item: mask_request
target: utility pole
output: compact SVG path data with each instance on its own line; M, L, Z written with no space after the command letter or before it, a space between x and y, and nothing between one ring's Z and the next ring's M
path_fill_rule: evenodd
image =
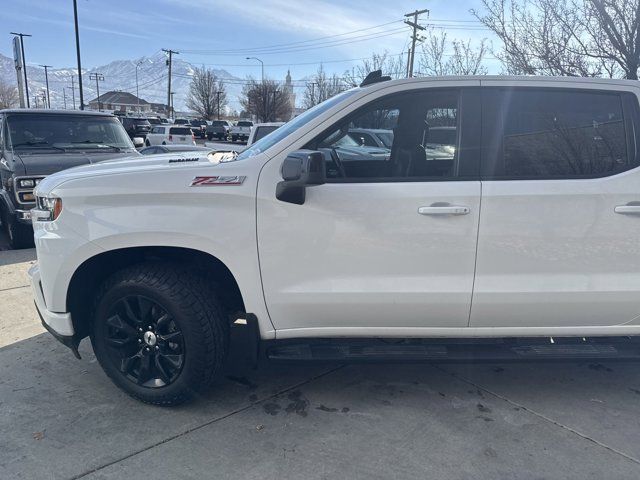
M310 106L314 106L316 105L315 98L315 85L319 85L318 82L309 82L309 83L311 86L311 101L312 105Z
M172 110L171 105L172 107L172 94L171 90L172 72L172 56L175 54L179 54L179 52L168 49L162 49L162 51L168 54L168 58L167 62L168 68L168 85L167 104L169 111L169 115Z
M84 110L83 92L81 60L80 49L79 32L78 23L77 4L77 0L73 0L74 19L75 31L76 44L77 62L78 75L79 85L79 90L80 110Z
M48 80L48 68L49 68L53 67L50 65L38 65L46 70L45 71L46 89L46 93L47 101L46 103L49 109L51 108L50 99L50 94Z
M29 97L28 85L27 76L27 67L25 58L24 47L24 43L23 41L24 37L30 37L33 35L13 32L9 32L13 35L19 36L20 38L21 53L22 61L24 72L25 92L25 96L27 105L27 108L30 108Z
M71 85L72 93L72 97L73 107L74 111L76 109L75 94L75 85L74 80L75 80L74 76L71 76L71 80L72 86Z
M99 81L104 81L104 76L100 73L92 73L94 74L90 74L90 80L95 80L96 82L97 97L98 107L99 111L101 111L101 106L99 90Z
M67 109L66 96L66 90L67 86L63 87L63 101L65 111Z
M217 101L217 120L220 120L220 96L222 92L220 91L216 91Z
M411 39L412 39L412 45L409 54L407 70L407 77L413 77L414 64L415 58L415 49L417 40L422 40L418 35L418 30L424 31L426 28L418 24L418 19L419 15L425 13L429 14L429 9L424 9L422 10L417 10L411 13L405 14L405 17L413 17L413 21L409 20L405 20L404 23L413 28Z
M171 114L171 119L172 117L175 121L175 112L173 107L174 97L175 92L170 92L170 96L169 94L170 99L169 110Z

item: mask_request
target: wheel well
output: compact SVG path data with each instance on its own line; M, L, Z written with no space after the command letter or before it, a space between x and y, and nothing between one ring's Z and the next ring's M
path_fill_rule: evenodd
M207 280L215 284L225 312L229 315L233 315L239 312L246 312L240 290L233 275L223 262L208 253L191 249L175 247L133 247L109 251L95 256L87 260L77 269L72 278L67 293L67 306L72 318L76 335L80 339L89 335L91 323L91 311L95 298L95 294L102 283L115 272L135 264L147 261L169 261L193 267L194 271L206 276Z

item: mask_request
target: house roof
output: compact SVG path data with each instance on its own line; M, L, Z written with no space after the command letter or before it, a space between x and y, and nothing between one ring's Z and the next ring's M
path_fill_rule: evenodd
M139 99L134 95L128 92L118 91L109 91L90 101L90 103L96 103L98 102L112 104L135 105L139 104L142 105L146 105L149 103L147 101L141 98Z

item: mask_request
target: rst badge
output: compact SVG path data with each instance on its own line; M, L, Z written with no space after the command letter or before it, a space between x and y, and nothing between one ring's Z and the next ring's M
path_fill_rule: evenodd
M191 187L200 186L211 186L234 185L242 185L247 176L196 176L190 184Z

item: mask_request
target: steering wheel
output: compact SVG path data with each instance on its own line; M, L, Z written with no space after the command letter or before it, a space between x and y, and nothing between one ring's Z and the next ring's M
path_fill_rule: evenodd
M330 153L331 155L332 160L337 167L341 178L346 178L346 173L344 167L335 147L331 147Z

